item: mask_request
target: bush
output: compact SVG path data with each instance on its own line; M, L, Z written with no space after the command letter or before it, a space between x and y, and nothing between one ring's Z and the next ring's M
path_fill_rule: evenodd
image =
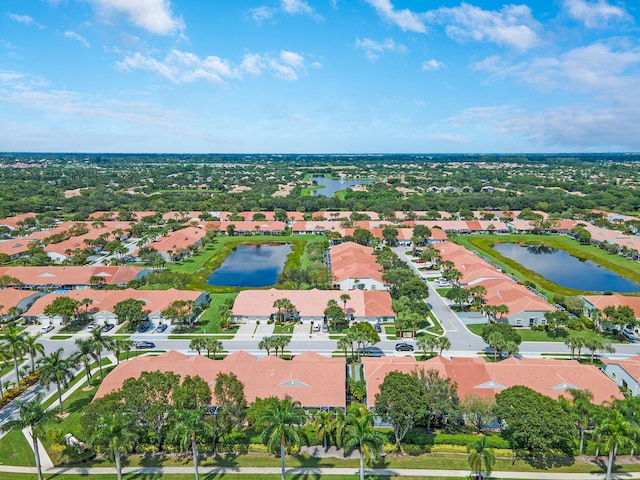
M431 447L431 453L467 453L467 446L448 444L436 444Z
M470 434L437 434L434 439L434 444L446 444L466 446L474 444L475 442L479 440L479 436ZM485 438L486 446L490 448L509 448L509 442L497 435L487 435Z
M425 445L419 445L403 444L402 447L403 452L408 455L415 456L420 455L426 453L430 453L431 449L431 446Z
M413 429L408 431L402 443L417 445L434 445L434 439L436 436L432 434L428 434L421 430Z

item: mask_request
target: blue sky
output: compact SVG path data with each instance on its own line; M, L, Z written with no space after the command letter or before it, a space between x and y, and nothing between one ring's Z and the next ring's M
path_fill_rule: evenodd
M573 152L640 151L640 3L605 0L495 1L313 0L3 0L0 4L0 151L202 153L276 153Z

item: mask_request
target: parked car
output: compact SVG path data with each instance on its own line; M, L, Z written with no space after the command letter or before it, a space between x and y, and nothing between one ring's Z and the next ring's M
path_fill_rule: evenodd
M148 331L151 327L151 325L150 323L146 323L142 325L136 330L136 333L144 333Z
M322 332L325 333L329 333L329 326L325 324L325 325L322 326Z
M414 346L405 342L400 342L395 345L395 350L398 351L414 351Z
M99 328L99 325L96 323L91 323L86 326L87 330L93 330Z
M379 323L375 323L377 324L374 324L374 328L377 333L381 333L382 331L381 325Z
M42 326L40 331L42 332L40 333L48 333L54 330L55 327L52 325L48 325L46 326Z
M320 323L314 323L313 326L313 332L320 332L321 327Z
M165 331L168 327L166 324L161 324L156 328L156 332L159 333L161 333Z
M111 330L116 326L113 324L108 323L103 326L102 329L105 332L107 332Z
M136 349L150 349L155 348L155 344L151 342L145 341L137 341L135 344Z

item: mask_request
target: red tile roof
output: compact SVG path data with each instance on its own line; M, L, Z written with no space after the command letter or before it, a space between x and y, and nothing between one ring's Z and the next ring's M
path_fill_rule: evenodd
M434 369L458 384L458 396L462 398L468 393L474 393L481 397L490 397L506 388L517 385L523 385L552 398L557 398L562 395L569 397L568 391L575 388L592 391L595 403L600 404L613 398L622 399L623 397L615 383L593 365L584 365L572 360L534 359L525 358L519 359L513 357L496 363L488 362L480 358L453 358L449 359L439 356L420 363L411 357L364 357L363 362L367 384L367 400L370 407L375 404L375 396L386 375L393 370L408 373L422 369L426 370Z
M128 266L58 266L28 267L17 266L13 267L0 267L0 275L6 275L17 278L25 285L87 285L91 284L90 279L95 276L104 278L104 283L108 285L116 285L125 284L135 279L142 272L147 269L138 267Z
M330 248L331 268L335 284L348 279L371 279L382 282L382 267L376 261L373 248L360 245L353 242L345 242Z
M170 351L157 356L142 356L123 362L107 375L94 397L99 398L121 387L126 379L139 377L142 372L149 371L173 372L181 376L190 375L198 375L210 385L213 393L215 379L219 372L234 373L244 385L245 395L248 401L253 402L257 397L264 398L271 396L283 398L287 395L307 407L346 407L345 387L346 377L345 358L327 358L312 352L307 352L296 356L291 360L284 360L271 355L260 359L243 351L236 352L221 360L211 360L202 355L189 357L175 351Z

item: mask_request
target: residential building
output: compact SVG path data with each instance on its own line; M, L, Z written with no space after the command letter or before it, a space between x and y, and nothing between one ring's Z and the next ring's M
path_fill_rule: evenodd
M630 395L635 396L640 395L640 355L625 359L602 359L603 366L602 367L603 372L619 387L629 392Z
M331 271L333 278L333 285L341 290L350 290L354 289L369 290L385 290L387 287L384 282L382 276L382 267L377 263L373 248L360 245L353 242L345 242L331 247L329 252Z

